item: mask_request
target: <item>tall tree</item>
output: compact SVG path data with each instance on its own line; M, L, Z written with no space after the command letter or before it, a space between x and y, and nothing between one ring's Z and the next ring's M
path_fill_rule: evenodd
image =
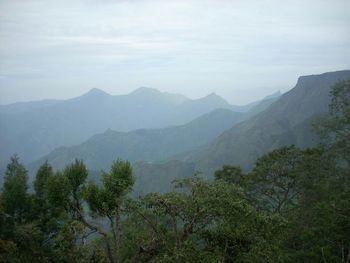
M1 196L3 204L4 209L7 215L16 223L24 223L28 214L30 210L30 199L26 189L28 189L27 180L28 180L27 171L24 166L20 163L17 155L11 157L10 163L7 166L5 174L2 194Z
M85 198L94 217L108 219L112 233L112 246L106 234L96 229L99 233L103 235L107 246L107 251L111 262L120 262L120 249L122 236L121 223L122 206L126 196L132 189L135 180L132 174L132 169L131 164L127 161L118 160L112 164L111 168L109 173L105 172L102 175L102 186L99 186L91 182L87 187L85 193Z
M134 183L134 179L131 166L129 162L120 160L113 162L110 172L103 172L102 177L102 185L100 186L92 182L86 183L88 172L83 162L76 160L74 163L69 165L65 168L63 173L58 173L48 181L50 202L57 207L62 207L70 216L66 230L74 228L78 230L75 239L71 237L72 242L68 243L73 246L77 242L84 245L87 237L91 234L96 233L101 236L106 248L106 254L111 263L120 262L120 245L122 237L120 225L122 210L122 206L127 193L131 190ZM93 223L86 210L85 201L86 201L93 217L102 220L108 220L112 234L110 237L109 231ZM67 235L71 232L66 231Z
M39 168L36 174L36 177L34 181L34 186L35 194L36 198L41 200L45 198L45 193L47 190L47 183L49 178L54 175L51 165L47 162L49 161L45 161Z
M225 165L222 168L222 169L215 171L214 176L216 180L222 180L228 183L233 183L242 186L244 185L246 180L246 176L243 172L241 167L237 166Z
M275 249L275 240L278 236L283 223L277 215L270 216L264 213L259 213L248 203L241 188L233 184L220 180L210 183L195 175L193 178L177 181L175 186L182 188L182 191L163 194L153 193L142 198L133 204L134 208L125 223L124 228L129 229L127 237L130 252L124 252L128 258L132 258L134 262L258 262L263 258L263 262L279 262L278 249Z
M299 166L302 160L302 151L294 146L288 146L277 149L259 158L250 176L251 194L255 203L261 208L276 213L281 213L290 209L295 205L300 194L298 187L299 173Z
M315 123L315 127L318 132L324 139L328 139L329 145L329 150L338 155L341 159L347 163L348 169L350 166L350 80L344 80L336 83L332 88L330 93L331 97L331 102L329 106L329 110L330 116L322 119Z

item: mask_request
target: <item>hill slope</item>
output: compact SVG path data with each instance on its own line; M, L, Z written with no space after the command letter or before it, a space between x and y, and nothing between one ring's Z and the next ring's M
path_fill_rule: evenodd
M266 110L260 113L248 120L240 123L225 132L203 149L187 156L183 159L197 164L197 169L211 173L225 164L235 164L240 165L247 169L251 167L257 158L263 154L275 148L288 144L294 144L300 147L309 147L317 144L317 137L311 131L311 122L314 117L328 112L328 107L330 100L329 94L330 88L336 81L343 79L350 79L350 70L332 72L319 75L304 76L299 78L295 87L291 90L283 95Z
M244 114L225 109L217 109L194 120L184 125L168 127L163 129L137 130L129 132L120 132L108 130L104 133L96 135L80 145L69 147L60 147L42 158L38 163L48 160L55 168L62 168L68 163L72 162L76 158L84 160L89 168L96 170L108 168L112 161L118 158L126 159L132 161L155 161L164 160L173 155L186 151L192 150L197 147L207 143L232 126L241 120Z

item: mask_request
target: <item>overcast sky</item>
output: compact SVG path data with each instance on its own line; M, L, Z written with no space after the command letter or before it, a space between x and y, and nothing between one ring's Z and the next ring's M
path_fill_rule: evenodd
M141 86L153 87L162 91L181 93L193 99L215 92L233 103L244 104L279 90L286 91L294 86L298 76L345 69L350 69L350 0L295 0L291 1L237 0L89 0L82 1L18 0L0 0L0 105L18 101L52 98L60 99L77 96L94 87L102 89L111 94L127 93Z

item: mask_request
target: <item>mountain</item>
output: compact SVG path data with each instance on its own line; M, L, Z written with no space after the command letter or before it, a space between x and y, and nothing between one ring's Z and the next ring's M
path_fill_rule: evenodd
M56 168L62 168L76 158L84 160L88 167L95 170L108 169L112 161L118 158L126 159L133 162L141 161L152 162L177 158L177 156L193 150L208 143L224 131L230 128L237 123L244 120L265 109L278 98L275 95L274 98L265 99L246 113L235 112L228 109L216 109L209 113L203 115L184 125L173 126L161 129L143 129L126 132L120 132L109 129L103 133L95 135L86 141L78 145L67 147L59 147L35 162L37 167L47 159ZM207 104L202 102L208 100L216 103L216 105L229 106L229 104L217 95L212 94L190 105L198 109L198 105ZM134 94L140 94L144 90L137 90Z
M251 111L258 106L264 108L261 106L265 104L262 102L269 102L277 100L281 95L281 93L278 89L278 91L266 96L261 100L255 101L248 104L239 106L235 105L234 105L232 109L235 111L240 112L246 112ZM269 103L264 103L267 104ZM258 112L257 110L256 112Z
M145 129L128 132L121 132L110 130L92 137L83 143L76 146L58 148L38 161L39 165L47 159L56 168L61 168L72 161L76 158L83 159L89 168L97 170L104 169L108 169L113 160L119 158L126 159L133 162L138 161L158 161L167 159L172 156L187 151L192 150L199 146L204 145L238 122L244 117L244 113L237 113L227 109L218 109L203 115L184 125L171 127L160 129Z
M135 97L133 98L142 102L143 100L147 98L152 100L153 99L164 100L170 103L171 104L178 105L186 101L191 101L187 97L181 94L176 94L165 92L161 92L156 89L152 88L144 87L139 87L141 88L137 89L129 94L129 95Z
M311 132L311 123L314 118L327 113L330 100L329 92L331 86L339 80L350 79L350 70L331 72L319 75L303 76L299 78L295 87L291 90L283 95L266 110L243 122L239 123L226 131L205 147L184 157L183 160L196 163L196 169L210 174L215 170L226 164L233 164L240 165L247 169L251 168L257 158L265 153L283 145L288 145L293 144L302 148L314 146L318 141L317 137Z
M279 99L281 95L281 92L279 91L277 92L272 94L268 96L267 96L260 101L252 103L246 106L249 106L249 110L247 112L246 110L245 118L247 119L265 110L273 103Z
M57 100L40 100L42 101L24 102L18 102L7 105L0 105L0 112L5 113L15 114L22 113L26 111L35 109L42 108L49 106L51 106L61 101Z
M129 94L116 96L110 95L99 89L93 89L79 97L67 100L55 101L43 101L23 103L17 103L0 107L0 144L4 147L0 147L0 161L7 162L11 154L18 153L26 163L37 159L58 147L75 145L83 142L95 134L104 132L108 128L120 131L128 131L140 129L162 128L173 125L182 125L194 119L215 109L222 108L229 109L233 106L218 96L213 94L197 100L191 100L181 95L162 92L149 88L141 88Z

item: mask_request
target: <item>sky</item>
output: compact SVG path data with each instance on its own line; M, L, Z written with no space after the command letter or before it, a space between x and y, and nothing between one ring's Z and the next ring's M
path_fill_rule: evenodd
M64 99L78 96L95 87L115 95L128 93L142 86L173 93L180 93L192 98L198 98L214 92L235 104L245 104L270 94L278 90L285 91L292 88L300 75L319 74L323 72L350 69L350 0L295 0L291 1L243 0L62 0L0 0L0 104L7 104L18 101L28 101L46 99Z

